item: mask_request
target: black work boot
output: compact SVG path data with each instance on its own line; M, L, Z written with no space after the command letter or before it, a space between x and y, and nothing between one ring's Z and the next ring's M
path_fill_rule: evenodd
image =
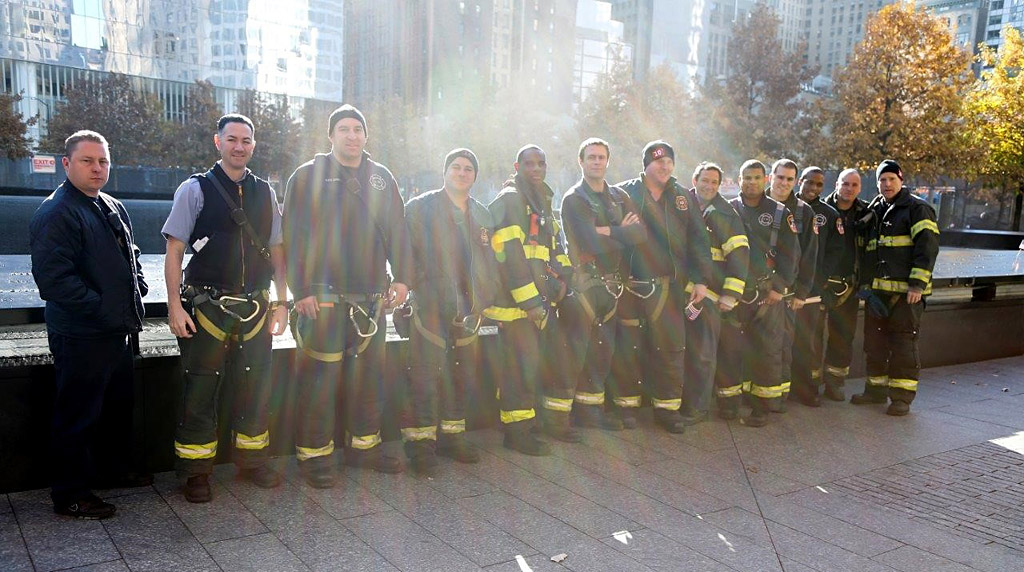
M845 401L845 394L842 385L839 385L830 383L826 383L824 390L824 397L829 400L834 401L841 402Z
M464 433L450 433L452 434L441 433L438 438L436 451L438 455L450 458L457 462L469 464L478 463L481 457L479 452L466 438Z
M439 462L435 453L435 442L432 440L423 440L409 441L404 444L404 449L410 461L410 466L415 473L425 476L430 477L436 476L439 466Z
M630 407L618 408L619 418L620 418L622 423L623 429L634 429L637 427L638 423L636 414L637 408Z
M362 450L350 448L345 450L344 459L345 465L358 468L369 468L381 473L392 474L402 473L404 469L403 463L400 459L384 454L380 445L378 445L366 450Z
M505 425L505 432L503 442L505 448L511 449L527 455L536 456L547 456L551 454L550 446L546 443L536 438L530 431L530 427L523 426L523 421Z
M887 399L886 395L870 393L866 391L863 393L851 395L850 403L855 405L872 404L881 404L886 403Z
M189 476L183 488L184 495L187 501L193 503L203 503L212 501L212 495L211 488L209 484L209 475L204 474Z
M821 399L817 392L817 388L815 387L799 386L794 388L789 395L788 399L794 401L798 402L808 407L821 407Z
M685 424L676 411L667 409L655 408L654 413L654 419L656 424L663 429L672 434L681 434L685 432Z
M750 396L751 414L747 417L740 419L740 423L746 426L753 427L763 427L767 425L768 421L768 402L771 400Z
M75 500L64 502L54 502L53 509L55 513L80 519L89 520L98 520L108 518L114 515L116 511L116 507L112 504L105 502L94 495L90 493Z
M274 488L280 485L282 480L279 474L270 467L265 464L256 467L239 469L238 477L242 479L250 482L261 488L269 489Z
M299 473L308 485L314 488L321 489L327 489L335 487L335 474L333 456L316 457L298 462Z
M569 421L569 411L546 411L544 415L544 434L551 438L568 443L581 443L583 440L583 434L573 428Z
M603 411L603 406L593 405L582 405L578 403L573 407L575 426L587 428L600 428L609 431L621 431L624 429L622 420L615 416L607 414Z
M893 400L887 409L886 414L893 416L906 416L910 411L910 405L908 402L900 400Z

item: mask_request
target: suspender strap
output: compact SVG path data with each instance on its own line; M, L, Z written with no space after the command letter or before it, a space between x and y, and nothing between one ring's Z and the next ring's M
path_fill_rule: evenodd
M769 256L774 257L777 251L776 249L779 235L780 228L785 207L783 203L779 202L776 209L775 215L773 218L772 229L770 239L769 252Z
M231 210L230 216L235 224L243 228L252 244L263 258L269 260L271 256L268 247L259 237L249 221L243 209L241 209L220 182L212 169L205 174L206 179L210 181L217 190L225 202Z

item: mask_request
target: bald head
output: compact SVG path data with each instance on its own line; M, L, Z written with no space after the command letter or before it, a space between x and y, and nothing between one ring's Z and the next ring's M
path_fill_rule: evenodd
M859 172L855 169L849 168L841 171L836 183L837 203L838 207L842 210L846 210L851 207L861 191L861 178Z

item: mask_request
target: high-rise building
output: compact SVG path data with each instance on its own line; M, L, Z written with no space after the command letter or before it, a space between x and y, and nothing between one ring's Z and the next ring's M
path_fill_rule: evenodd
M978 53L980 43L984 42L988 7L988 0L924 0L921 5L930 12L941 20L949 30L955 43L975 55ZM980 66L972 61L971 67L976 73L980 70Z
M0 5L4 15L0 20L0 69L3 91L23 94L20 111L27 116L39 115L42 120L30 133L36 138L67 89L79 81L109 73L132 75L137 85L162 99L166 118L181 120L189 89L195 80L208 80L215 86L217 100L228 108L244 89L304 99L339 100L342 92L341 0L299 0L283 4L269 0L9 0Z
M1002 46L1002 31L1005 26L1011 26L1020 30L1024 30L1024 3L1019 0L988 0L986 17L984 21L985 29L983 40L989 47L996 49Z
M610 1L592 0L580 0L577 9L576 34L576 45L573 75L574 80L573 89L576 104L585 101L592 87L600 76L611 72L618 66L625 66L632 70L632 46L623 42L623 24L611 18L611 5Z
M650 68L665 64L671 66L684 84L692 88L709 78L725 75L727 60L727 48L733 24L747 15L756 0L611 0L613 18L623 23L625 42L633 45L634 78L642 80Z
M804 9L804 30L806 31L807 53L806 57L807 65L818 68L818 75L830 79L833 74L844 67L852 54L854 46L863 38L868 19L883 7L894 2L894 0L811 0Z
M564 33L574 28L576 9L576 0L410 0L402 2L349 2L345 4L346 24L345 100L366 104L394 95L428 113L454 94L481 93L500 89L513 83L537 89L536 106L559 105L568 106L572 99L573 35Z

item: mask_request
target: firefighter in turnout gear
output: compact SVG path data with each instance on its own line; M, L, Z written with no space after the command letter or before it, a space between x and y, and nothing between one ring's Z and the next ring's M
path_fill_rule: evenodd
M796 163L788 159L778 159L772 167L770 184L766 192L769 197L784 204L793 216L799 239L799 255L797 277L792 287L793 293L783 306L784 323L783 328L784 333L782 367L782 399L774 400L769 403L772 412L781 413L786 412L786 399L791 389L793 352L797 315L802 309L813 288L815 272L818 255L818 230L814 223L815 214L812 208L797 197L793 191L797 180L798 170Z
M864 331L867 379L864 392L853 396L850 401L855 404L891 402L886 413L897 416L906 415L916 394L920 369L918 339L925 298L932 292L932 273L939 250L939 233L934 210L923 200L913 195L903 184L903 174L897 162L885 159L875 168L880 193L868 206L874 215L867 237L864 270L863 294L867 303Z
M582 142L579 149L579 162L582 172L582 179L566 192L562 201L561 212L569 256L574 270L572 288L573 296L585 312L586 319L579 322L577 331L570 333L571 338L579 343L578 354L585 356L576 384L574 413L576 425L583 427L599 427L609 430L622 430L622 419L605 415L605 404L616 339L616 313L619 300L624 290L623 280L628 274L625 256L628 248L646 241L646 233L637 213L636 206L622 189L607 184L605 177L610 156L609 144L601 139L591 138Z
M829 285L828 278L834 275L833 267L842 255L842 238L845 231L834 208L827 204L819 198L824 187L825 174L819 167L812 166L804 169L800 176L798 198L808 204L814 213L813 223L817 236L817 258L810 298L815 299L815 303L809 303L796 313L791 369L793 386L789 398L811 407L821 406L819 388L822 383L822 370L823 336L826 313L825 290Z
M656 424L671 433L682 433L686 425L679 414L684 384L690 382L685 376L686 308L696 311L705 298L711 273L711 252L706 229L697 201L672 175L674 168L674 149L663 140L647 143L642 155L644 170L639 177L619 184L637 208L643 226L647 232L647 240L629 249L626 254L629 268L624 297L620 305L617 356L615 404L621 409L624 422L640 406L642 384L646 384L652 405Z
M548 326L550 306L559 302L571 277L571 269L558 240L558 227L552 212L552 191L545 181L547 166L545 152L534 144L519 149L514 167L515 173L489 207L495 227L491 242L498 264L501 286L494 305L485 311L485 316L498 322L504 368L498 382L500 418L504 429L504 447L530 455L550 455L550 447L530 433L536 422L535 395L537 391L541 361L540 334Z
M825 199L826 203L836 209L839 215L837 222L839 253L837 259L833 261L822 295L827 312L827 336L823 372L825 398L834 401L845 401L844 382L849 374L860 299L855 295L859 287L859 271L863 255L864 239L861 222L869 213L866 202L858 198L861 191L861 176L855 169L845 169L839 175L834 192Z
M743 223L735 209L718 191L724 173L717 164L704 162L698 165L693 174L691 196L701 212L709 235L712 264L706 299L700 304L701 312L697 317L686 322L686 371L683 395L682 417L685 423L690 424L706 419L710 406L710 394L713 384L719 387L717 398L723 408L735 410L741 397L741 386L730 391L729 379L739 379L738 373L722 372L721 376L716 373L718 350L723 315L733 311L744 293L748 270L750 249Z
M738 390L748 395L752 410L750 417L742 420L748 426L758 427L766 425L769 402L782 398L782 357L784 334L783 306L786 298L792 295L800 252L796 228L792 213L783 205L763 192L767 169L761 162L752 160L745 162L740 171L741 195L730 201L743 221L750 247L750 265L743 298L723 327L719 356L719 368L724 364L730 378L719 385L719 395L734 396ZM736 418L735 402L720 406L720 414L725 418ZM731 370L731 363L740 363L739 372Z
M466 420L464 400L467 387L476 382L479 357L478 331L484 309L491 305L497 290L497 268L490 242L494 230L488 209L469 195L478 173L478 160L469 149L454 149L445 158L443 188L418 195L405 206L415 270L412 293L408 303L396 311L396 325L404 312L409 322L408 389L401 429L412 470L429 476L437 471L437 453L468 464L479 461L479 453L465 440Z
M347 426L345 464L390 473L403 471L401 460L384 454L381 449L381 415L389 388L384 381L385 337L385 312L405 302L412 277L411 253L402 200L394 177L386 167L371 160L365 149L368 128L361 112L348 104L333 111L328 121L328 137L332 144L331 154L317 154L314 159L298 167L289 180L285 199L284 238L288 261L288 282L296 301L291 327L297 343L296 452L301 473L312 487L331 487L334 483L334 467L336 394L340 384Z
M268 183L245 168L255 148L253 123L243 115L226 115L220 119L214 142L222 157L208 172L192 176L177 189L170 214L162 230L167 242L165 269L170 330L179 338L185 380L183 404L174 443L179 475L187 476L184 493L189 502L206 502L212 499L208 480L218 448L217 427L218 394L224 378L231 384L233 399L233 458L243 477L266 489L280 484L280 477L266 463L270 441L268 408L271 391L271 335L281 335L287 325L285 269L280 212L275 193ZM187 246L194 252L182 279L182 260ZM271 303L268 289L273 276L278 303Z

